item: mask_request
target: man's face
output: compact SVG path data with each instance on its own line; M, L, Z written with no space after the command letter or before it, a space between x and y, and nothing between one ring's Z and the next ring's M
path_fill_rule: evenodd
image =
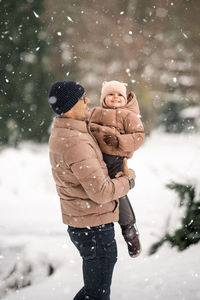
M89 104L91 102L85 95L85 93L80 99L73 107L72 109L74 114L75 119L82 120L87 119L89 116L90 115Z

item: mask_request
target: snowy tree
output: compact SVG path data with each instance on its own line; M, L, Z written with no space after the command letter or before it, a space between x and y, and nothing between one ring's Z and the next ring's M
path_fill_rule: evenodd
M1 84L0 93L0 145L7 143L15 145L22 140L46 141L51 120L51 115L47 102L47 93L50 84L51 76L48 70L48 37L44 29L43 22L41 18L41 14L44 8L43 1L21 0L15 2L2 0L0 3L1 10L0 11L1 36L0 53Z

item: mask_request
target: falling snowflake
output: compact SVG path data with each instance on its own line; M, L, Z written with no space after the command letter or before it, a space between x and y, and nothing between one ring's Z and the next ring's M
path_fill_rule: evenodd
M72 22L74 21L70 18L72 17L67 16L67 19L71 22Z
M183 32L183 36L187 39L188 39L188 35L184 33Z
M89 210L90 206L90 205L87 201L86 206Z
M57 98L53 96L49 98L49 103L52 104L56 103L57 99Z
M39 16L34 10L33 12L36 18L39 18Z

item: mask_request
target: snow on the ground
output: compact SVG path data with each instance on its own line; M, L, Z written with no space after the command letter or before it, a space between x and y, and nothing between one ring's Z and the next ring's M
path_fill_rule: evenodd
M52 177L48 156L48 145L37 145L26 143L15 149L10 148L0 151L0 248L0 296L4 300L71 300L82 284L81 261L77 251L67 235L67 227L62 223L59 202ZM176 248L172 248L166 243L156 254L149 256L148 251L152 243L159 240L167 230L172 232L179 224L183 212L179 209L177 195L164 186L172 180L182 183L194 183L199 186L200 170L200 135L173 135L154 132L128 162L129 167L135 168L137 178L135 188L128 193L135 211L143 249L142 254L137 258L133 259L128 256L126 245L122 238L118 224L115 225L118 245L118 260L114 272L111 299L116 300L132 300L136 299L147 300L159 299L166 300L195 300L200 299L200 256L199 245L194 245L182 252L178 252ZM7 292L5 286L14 288ZM27 284L27 287L20 289L16 288Z

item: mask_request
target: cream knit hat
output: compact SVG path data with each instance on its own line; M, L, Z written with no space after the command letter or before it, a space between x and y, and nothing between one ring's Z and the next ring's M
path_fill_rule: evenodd
M121 94L125 99L126 100L127 100L127 96L126 87L127 85L128 84L117 81L112 81L106 82L108 81L104 81L102 85L101 95L100 99L100 103L101 105L103 101L107 95L113 92L117 92Z

